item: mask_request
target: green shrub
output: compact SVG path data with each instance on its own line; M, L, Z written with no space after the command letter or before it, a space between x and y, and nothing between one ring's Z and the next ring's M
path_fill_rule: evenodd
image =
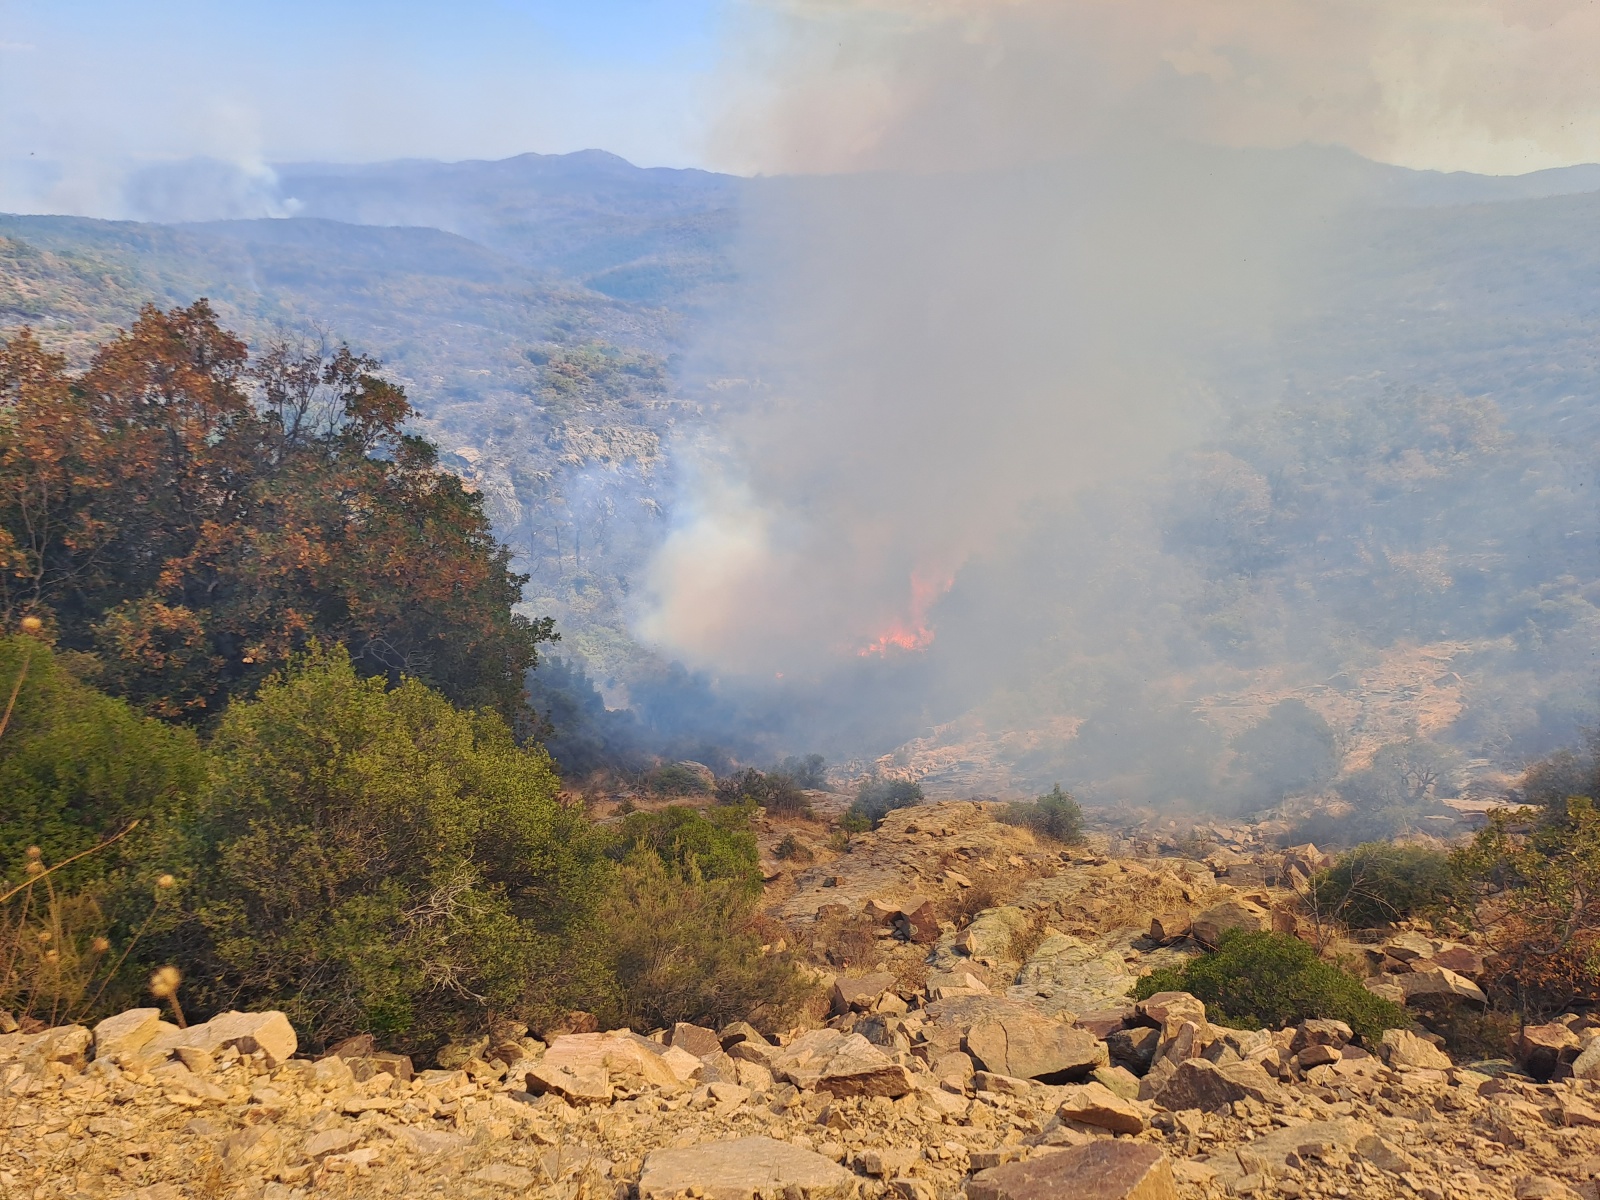
M495 1014L533 1019L584 1000L606 985L594 927L609 872L599 841L579 810L559 802L557 781L544 751L521 749L497 714L459 712L441 695L412 680L388 690L381 679L361 679L342 649L305 656L263 686L256 700L230 705L214 737L212 783L191 837L193 894L186 918L165 933L167 960L185 966L193 1008L282 1006L312 1044L363 1031L404 1046L424 1044Z
M634 812L624 817L608 855L618 863L627 860L640 848L654 852L666 866L672 867L685 877L692 874L706 880L728 880L748 891L759 892L762 882L757 841L750 827L751 806L718 806L705 812L686 805L673 805L659 810Z
M922 803L924 795L920 785L909 781L889 779L874 776L864 781L858 790L857 797L846 814L847 819L853 819L853 824L860 827L844 826L851 833L867 828L877 828L890 811Z
M1022 801L1009 804L1000 815L1000 820L1008 824L1025 827L1037 834L1067 844L1074 844L1082 840L1084 823L1081 807L1071 795L1062 791L1058 782L1050 792L1030 802Z
M1359 928L1372 928L1409 917L1444 912L1464 899L1463 886L1446 853L1423 847L1376 842L1363 844L1339 856L1333 867L1312 879L1310 899L1320 913Z
M661 795L676 796L697 796L706 794L711 790L701 774L685 763L673 763L658 767L649 773L648 780L651 790Z
M1140 979L1132 994L1140 1000L1161 991L1186 991L1205 1003L1209 1020L1240 1028L1277 1028L1315 1017L1342 1020L1365 1039L1375 1040L1385 1028L1409 1027L1410 1019L1404 1008L1371 994L1356 977L1320 959L1311 947L1287 934L1235 931L1225 935L1217 951L1192 960L1181 968L1164 968Z
M751 803L773 812L810 817L811 813L809 801L791 776L778 772L765 773L751 768L718 782L716 791L719 803L733 805Z
M686 1021L717 1028L736 1018L776 1025L797 1004L807 990L789 955L763 953L763 939L756 927L757 896L736 879L704 879L690 860L686 870L673 870L659 855L637 846L619 866L617 885L603 913L609 962L616 984L614 1011L604 1016L643 1032Z
M178 817L192 805L206 778L205 758L194 734L136 714L125 702L106 695L75 677L59 656L33 637L0 637L0 713L16 690L15 704L0 740L0 868L16 883L27 847L38 846L46 862L57 863L100 842L138 818L144 827L105 853L92 854L53 878L57 887L100 879L151 852L159 832L151 826Z

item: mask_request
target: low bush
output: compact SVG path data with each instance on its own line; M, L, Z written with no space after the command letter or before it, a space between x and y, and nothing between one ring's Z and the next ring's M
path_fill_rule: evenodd
M1573 1007L1600 1004L1600 916L1593 899L1600 894L1600 809L1591 798L1573 797L1552 804L1531 821L1532 809L1495 813L1469 846L1456 853L1456 869L1486 891L1477 913L1491 957L1486 983L1494 999L1505 1001L1533 1021Z
M864 781L860 786L855 800L847 811L841 824L848 832L859 832L878 827L890 811L922 803L924 795L920 785L909 781L889 779L874 776Z
M213 739L211 780L178 880L189 885L184 919L161 931L159 960L184 967L187 1006L201 1011L262 1006L282 1007L312 1044L367 1031L403 1048L425 1045L492 1012L536 1022L547 1013L574 1006L605 987L595 916L610 874L601 842L578 808L561 803L551 762L541 750L521 749L497 714L456 710L442 695L412 680L387 689L383 680L359 677L345 652L337 650L309 654L264 685L255 700L230 704Z
M1066 844L1074 844L1082 841L1084 820L1081 807L1071 795L1063 791L1058 782L1050 792L1030 801L1020 801L1009 804L1000 814L1000 820L1008 824L1028 828L1036 834Z
M971 887L959 889L948 896L940 906L940 915L964 929L978 913L997 906L1000 902L987 884L980 882Z
M777 772L766 773L750 768L717 782L716 792L719 802L728 805L753 804L775 813L808 817L812 815L810 804L800 787L790 775Z
M1373 928L1410 917L1443 914L1466 900L1465 888L1446 853L1423 847L1372 841L1340 855L1331 868L1318 874L1311 882L1308 901L1318 913L1357 928Z
M650 789L657 794L677 797L708 795L711 789L703 775L687 763L671 763L660 766L649 772L647 779Z
M1225 935L1217 951L1189 961L1183 968L1162 968L1141 979L1131 993L1140 1000L1162 991L1186 991L1205 1003L1209 1020L1237 1028L1278 1028L1314 1017L1343 1020L1361 1037L1374 1041L1384 1029L1409 1027L1410 1019L1404 1008L1369 993L1358 978L1320 959L1311 947L1287 934L1237 931Z
M683 1020L717 1029L735 1018L773 1026L804 999L807 988L790 955L765 953L756 923L756 897L736 879L703 879L691 859L686 870L672 870L661 856L639 846L620 864L617 883L603 915L615 989L615 1021L640 1030L658 1029Z
M788 756L775 766L771 773L786 776L800 789L830 791L826 778L826 761L823 755L813 753L803 756Z
M104 841L138 819L144 827L137 836L79 860L53 882L78 886L126 868L153 844L152 825L181 817L193 804L206 778L205 757L194 734L137 714L127 703L104 694L72 675L65 660L32 636L0 637L0 710L10 709L0 741L0 871L22 866L27 847L37 846L45 862L58 863Z
M751 805L713 807L704 812L689 805L673 805L658 810L629 813L621 823L608 854L615 862L625 862L640 848L652 851L663 863L685 877L692 875L708 881L729 880L746 891L759 892L762 881L757 840L750 827Z
M814 861L814 855L792 832L784 836L774 849L773 856L781 861L792 861L803 864Z

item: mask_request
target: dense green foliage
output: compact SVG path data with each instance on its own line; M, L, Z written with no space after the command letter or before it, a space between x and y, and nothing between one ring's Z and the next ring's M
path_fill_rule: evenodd
M15 703L0 735L0 877L18 878L26 847L39 846L45 862L54 863L83 851L138 820L144 826L109 853L91 856L72 868L71 882L101 877L136 860L159 834L154 826L184 815L200 792L205 776L205 761L194 733L140 716L123 701L109 697L77 678L61 655L27 635L0 638L0 713L15 694Z
M757 843L750 825L751 807L718 805L703 812L689 805L670 805L659 810L630 812L622 821L609 854L615 861L627 861L638 849L650 850L666 865L685 877L694 876L708 880L727 880L748 891L759 892L761 881Z
M848 831L855 832L876 828L891 811L921 803L925 796L919 783L874 776L863 781L858 790L856 798L846 813L841 823Z
M264 684L255 700L231 704L214 738L212 783L189 840L192 857L179 873L191 895L187 914L167 932L162 948L190 970L191 992L205 1009L278 1003L317 1041L368 1030L396 1040L429 1039L486 1011L529 1017L584 997L602 980L594 948L595 909L607 879L601 844L578 810L559 803L555 776L543 751L519 748L498 715L457 711L439 694L410 679L391 689L380 679L362 679L342 650L312 656Z
M1025 827L1037 834L1067 844L1073 844L1082 840L1084 821L1081 807L1073 797L1063 791L1058 783L1049 792L1031 801L1020 801L1009 804L1000 814L1000 819L1009 824Z
M1331 868L1312 879L1310 898L1319 913L1358 928L1374 928L1409 917L1439 914L1467 900L1466 890L1446 853L1425 847L1370 841L1339 856Z
M1244 1028L1277 1028L1311 1018L1341 1019L1364 1038L1375 1040L1385 1028L1408 1027L1411 1022L1404 1008L1371 994L1356 977L1320 959L1310 946L1284 933L1234 931L1224 936L1218 950L1189 961L1183 968L1162 968L1139 980L1133 995L1141 999L1162 991L1186 991L1206 1004L1208 1018L1221 1024Z

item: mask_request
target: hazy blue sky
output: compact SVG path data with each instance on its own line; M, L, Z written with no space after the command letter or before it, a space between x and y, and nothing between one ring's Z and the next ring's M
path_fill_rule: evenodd
M299 159L470 158L603 147L644 165L700 165L745 171L834 171L889 166L964 168L1050 156L1084 143L1171 136L1240 145L1336 144L1403 165L1511 173L1600 158L1600 5L1580 0L1066 0L0 0L0 209L115 214L127 172L153 160L211 156L265 177L267 163Z
M703 158L707 76L718 60L721 0L0 0L0 163L32 160L70 207L73 193L90 198L131 160L205 154L241 162L310 158L371 159L410 154L455 158L603 147L648 164L689 164Z

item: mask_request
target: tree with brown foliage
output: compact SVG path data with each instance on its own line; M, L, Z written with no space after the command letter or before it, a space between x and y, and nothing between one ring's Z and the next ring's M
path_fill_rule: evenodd
M87 371L74 376L26 330L0 345L0 617L9 623L28 613L45 618L63 648L97 655L103 685L167 719L203 721L234 694L247 693L313 640L341 644L365 674L417 677L466 707L492 706L511 719L522 713L522 675L535 661L537 643L555 637L549 618L532 621L513 612L525 578L510 571L508 550L494 539L479 498L437 467L435 447L403 430L413 411L402 390L379 376L379 363L342 347L330 354L278 343L254 359L203 301L164 313L146 306L132 328L101 346Z

